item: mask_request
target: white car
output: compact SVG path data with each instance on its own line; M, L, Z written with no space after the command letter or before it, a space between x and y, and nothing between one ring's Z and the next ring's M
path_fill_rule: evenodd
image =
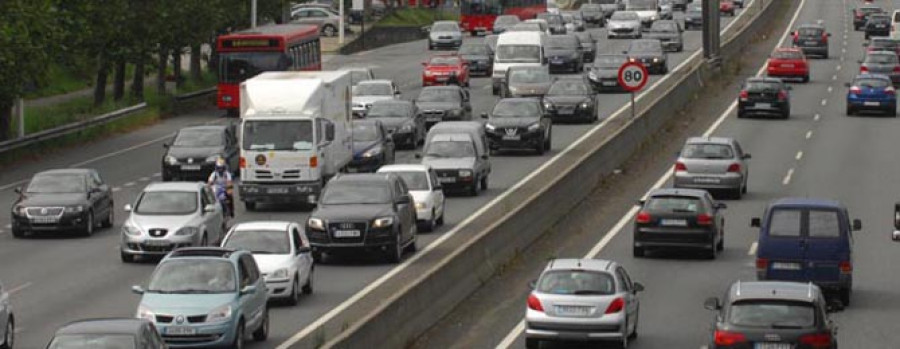
M353 86L352 95L352 112L354 117L365 117L368 110L375 101L384 100L399 99L401 95L399 88L390 80L380 79L362 81Z
M122 237L120 241L120 253L122 261L128 263L134 261L136 256L164 256L176 248L214 245L223 237L225 230L225 221L223 208L217 201L211 189L202 182L163 182L149 184L138 197L133 206L126 204L124 210L131 214L122 226Z
M0 348L11 349L14 347L15 323L12 307L10 303L10 296L7 290L1 282L0 285L0 339L3 339L0 343Z
M381 167L377 172L380 173L392 173L397 175L403 179L407 185L408 191L413 197L417 214L418 224L423 231L432 231L435 226L444 224L445 204L445 197L442 187L434 170L429 165L409 164L402 165L389 165Z
M313 293L313 283L314 263L311 253L309 242L299 223L293 222L271 221L261 221L257 222L246 222L235 225L229 232L222 243L223 248L250 250L264 278L268 292L268 299L272 300L279 299L287 301L291 305L296 305L299 301L300 293L309 294Z

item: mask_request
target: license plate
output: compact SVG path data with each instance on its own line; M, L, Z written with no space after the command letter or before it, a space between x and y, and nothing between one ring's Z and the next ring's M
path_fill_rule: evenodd
M563 64L564 62L563 60L559 59L555 59L551 60L551 63L554 64Z
M602 81L602 86L616 86L617 84L617 82L613 81L604 81L603 83Z
M814 41L805 41L804 44L806 46L814 46L818 45L818 42Z
M199 165L182 165L181 168L184 171L199 171L201 168L201 166Z
M801 267L799 263L798 263L773 262L771 268L774 270L801 270Z
M590 307L578 306L564 306L556 305L555 308L556 313L560 315L579 316L586 316L590 314Z
M868 102L864 102L864 106L879 106L880 104L879 102L875 102L867 101Z
M53 224L58 222L60 218L56 217L36 217L31 219L31 222L37 224Z
M441 82L446 82L448 79L448 77L436 77L436 81Z
M168 335L182 335L180 336L189 335L196 335L196 329L192 327L184 326L171 326L167 327L165 333Z
M438 116L436 117L429 117L428 116L427 121L432 122L438 122L442 121L442 117Z
M759 342L754 344L754 349L793 349L794 347L792 344L784 343Z
M574 110L572 109L561 109L557 112L559 112L559 114L564 114L568 115L569 114L573 114L574 112Z
M756 103L755 106L756 108L760 108L767 109L771 108L771 104L769 103Z
M781 64L781 67L784 68L793 68L796 66L793 64Z
M169 246L171 243L169 241L163 240L148 240L144 242L145 245L150 246L154 246L158 247L163 246Z
M442 183L454 183L456 182L456 178L454 177L439 177L439 181Z
M694 181L696 183L713 184L717 184L721 182L722 181L718 178L695 178Z
M334 233L334 237L339 238L352 238L359 237L362 233L358 230L336 230Z
M267 191L267 193L272 194L287 194L288 192L288 188L268 188Z
M687 226L687 221L683 219L661 219L660 221L660 225L667 226Z
M511 141L517 141L521 139L521 136L517 135L513 136L505 135L501 138L504 140Z
M886 28L886 25L880 24L882 25L877 25L874 27L879 28Z

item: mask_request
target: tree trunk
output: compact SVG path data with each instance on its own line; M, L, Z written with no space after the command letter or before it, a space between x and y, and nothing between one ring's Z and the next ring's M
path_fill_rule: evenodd
M125 91L125 86L126 62L124 58L118 58L116 61L115 66L113 88L113 97L115 101L120 101L124 97Z
M158 51L157 80L157 91L160 96L166 95L166 71L169 54L168 48L160 47Z
M173 74L176 84L176 86L180 88L183 84L182 63L182 53L180 49L176 50L173 50L172 54Z
M203 76L202 75L201 64L202 52L202 46L198 44L191 46L190 67L190 72L193 80L198 81L202 81Z
M135 63L135 67L133 81L131 87L131 95L135 100L140 101L144 101L144 85L145 63L145 52L139 52L137 59Z
M0 99L0 141L4 141L10 139L12 120L12 108L14 104L14 100L10 100Z
M99 66L97 72L96 78L96 82L94 88L94 105L99 106L103 104L105 100L106 96L107 81L108 77L109 69L109 62L106 56L102 54L99 58Z

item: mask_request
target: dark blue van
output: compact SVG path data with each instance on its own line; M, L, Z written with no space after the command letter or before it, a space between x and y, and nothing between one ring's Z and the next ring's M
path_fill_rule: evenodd
M753 217L751 226L760 228L758 240L756 266L758 280L768 280L812 282L824 290L837 293L844 306L849 305L852 286L852 273L853 269L852 248L853 242L852 231L861 230L861 223L857 218L851 222L846 207L837 201L805 198L784 198L769 204L762 219Z

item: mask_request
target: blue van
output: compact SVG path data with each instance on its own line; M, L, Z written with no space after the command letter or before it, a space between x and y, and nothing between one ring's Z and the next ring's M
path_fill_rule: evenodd
M760 228L758 243L756 265L758 280L766 280L812 282L824 290L837 293L844 306L849 305L852 286L852 273L853 269L852 248L853 242L852 231L861 230L861 223L859 219L850 220L847 209L838 201L803 198L784 198L769 204L762 219L754 217L751 221L751 226Z

